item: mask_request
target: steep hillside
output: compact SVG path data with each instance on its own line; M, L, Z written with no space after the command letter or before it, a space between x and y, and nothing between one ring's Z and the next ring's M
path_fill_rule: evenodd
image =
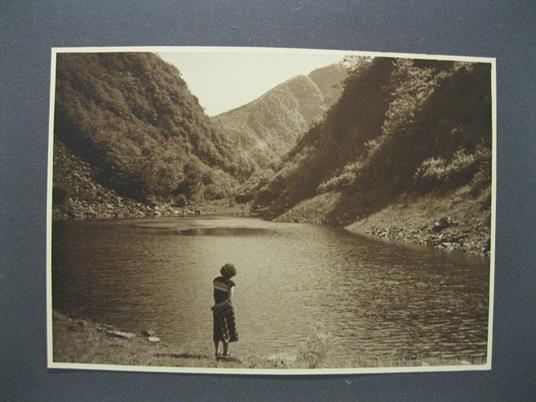
M241 107L213 117L212 121L225 130L227 136L235 142L246 158L258 167L264 168L271 164L275 164L293 146L295 142L309 127L313 120L318 119L337 99L342 91L341 83L347 75L346 68L338 63L312 71L308 76L303 75L291 79L277 86L254 101Z
M464 197L468 209L476 206L477 214L471 222L483 222L489 230L490 189L491 181L491 120L490 65L486 64L380 58L359 60L345 84L344 92L323 121L311 128L287 156L270 182L259 191L256 201L256 209L268 216L280 219L331 223L342 225L362 221L399 202L403 196L402 206L430 197L440 200L451 197ZM433 229L435 214L431 209L429 218ZM425 210L427 204L433 210L434 201L420 204Z
M54 124L56 141L65 145L72 154L92 167L92 181L125 197L146 203L153 199L181 204L202 199L222 198L242 179L249 175L252 168L234 152L235 147L211 124L197 100L189 91L178 70L152 53L63 53L57 55L56 76L55 119Z
M154 212L150 207L134 200L123 197L116 192L97 183L93 178L95 174L92 166L76 157L62 142L56 141L54 145L53 209L52 213L54 219L71 219L125 217L145 216Z
M390 92L387 86L393 66L393 59L378 59L376 62L350 77L345 83L346 87L338 102L331 108L325 119L316 123L299 141L296 145L285 157L271 182L260 191L257 198L258 205L271 216L276 216L284 212L300 201L316 194L318 185L331 177L351 161L362 155L365 150L364 142L377 137L381 134L381 127L389 104Z

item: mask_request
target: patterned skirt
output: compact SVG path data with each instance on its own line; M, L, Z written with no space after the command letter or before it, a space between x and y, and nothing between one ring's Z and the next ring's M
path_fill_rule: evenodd
M236 330L235 316L233 306L230 304L225 305L225 306L218 308L213 311L213 341L222 341L227 343L232 342L238 341L238 334Z

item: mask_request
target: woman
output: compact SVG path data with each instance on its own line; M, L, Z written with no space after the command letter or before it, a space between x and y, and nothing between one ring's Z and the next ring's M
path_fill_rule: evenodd
M238 335L236 329L234 311L231 301L235 284L230 278L236 276L236 270L233 264L225 264L220 270L221 275L213 280L214 292L214 305L210 308L213 312L213 325L214 323L213 337L215 348L215 353L216 359L221 358L226 358L230 357L228 348L230 342L238 341ZM220 340L223 344L223 355L218 354Z

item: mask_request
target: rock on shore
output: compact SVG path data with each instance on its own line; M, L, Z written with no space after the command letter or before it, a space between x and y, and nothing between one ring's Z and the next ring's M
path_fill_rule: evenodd
M475 234L470 232L460 234L456 231L448 230L442 233L433 233L428 226L423 227L419 229L413 229L409 230L395 226L387 227L379 227L373 226L369 229L365 229L365 233L384 239L404 241L419 244L425 246L430 246L443 249L450 251L454 251L461 250L476 254L488 255L490 250L489 240L474 239Z
M69 316L53 310L53 363L99 364L136 366L142 369L147 366L175 367L218 368L282 368L269 359L251 356L238 358L234 356L226 359L215 359L210 334L207 334L207 347L203 350L181 350L160 340L152 330L144 330L138 334L124 331L107 324L102 324Z
M439 197L432 195L415 199L402 198L385 208L363 219L346 226L347 229L353 232L367 234L384 239L401 241L439 248L451 251L464 251L473 254L489 256L491 243L490 239L491 211L482 208L482 200L470 197L466 188L462 188L448 195Z
M344 227L351 232L370 235L383 239L402 241L454 251L458 250L479 255L490 255L490 242L491 213L486 192L475 198L470 193L470 189L466 186L447 193L418 196L403 195L379 211L360 219L353 219L342 210L335 220L332 215L340 200L340 193L325 193L303 201L288 210L274 220L285 222L326 223Z

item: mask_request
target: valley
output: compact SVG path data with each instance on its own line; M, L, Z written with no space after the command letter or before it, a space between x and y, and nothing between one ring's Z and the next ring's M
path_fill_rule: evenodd
M55 113L53 219L93 219L154 216L188 216L196 213L254 215L279 221L308 222L338 226L388 239L400 239L420 244L484 254L489 252L491 220L491 113L490 66L484 63L357 57L347 57L344 62L319 68L283 82L250 103L209 118L176 67L150 53L63 54L58 58ZM436 223L444 220L452 222L440 240Z

